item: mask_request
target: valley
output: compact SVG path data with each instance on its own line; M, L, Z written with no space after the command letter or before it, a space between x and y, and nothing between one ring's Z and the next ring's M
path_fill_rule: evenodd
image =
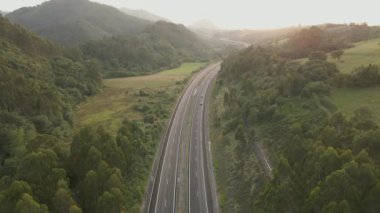
M5 1L0 4L0 213L159 213L178 212L199 213L278 212L333 213L380 212L380 22L374 16L376 6L368 0L353 5L349 2L338 5L331 1L305 2L300 0L277 2L273 0L224 2L209 0L191 2L168 0L147 1L143 0L35 0L31 1Z

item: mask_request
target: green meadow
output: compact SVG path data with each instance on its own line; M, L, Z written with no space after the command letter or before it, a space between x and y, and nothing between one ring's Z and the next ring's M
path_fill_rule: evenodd
M380 124L380 87L372 87L370 88L345 88L337 89L333 90L332 95L331 93L331 98L334 103L338 108L341 111L348 116L352 116L355 110L360 107L368 107L372 112L378 124Z
M104 88L102 93L89 99L78 107L77 114L76 127L79 128L86 125L103 125L110 129L114 134L122 122L126 117L130 120L139 120L143 119L143 113L137 109L139 105L145 105L152 107L165 101L173 103L180 91L183 81L190 77L195 72L199 70L207 64L205 63L185 63L176 69L166 70L155 74L143 76L112 79L103 80ZM161 100L164 98L170 100Z
M349 73L353 71L356 67L363 66L370 64L375 64L380 65L380 38L354 43L355 47L348 49L344 50L344 53L339 61L333 59L329 56L328 60L335 63L340 71L343 73Z

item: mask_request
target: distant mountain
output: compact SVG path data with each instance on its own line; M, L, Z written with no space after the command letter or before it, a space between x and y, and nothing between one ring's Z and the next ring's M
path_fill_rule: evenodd
M0 11L0 15L5 16L7 13L8 12Z
M170 22L170 20L166 18L162 17L159 16L144 10L134 10L126 8L122 8L119 10L126 14L132 16L142 19L155 22L160 21L165 21Z
M215 32L213 35L214 38L218 38L218 39L235 41L242 42L250 44L260 44L267 43L280 42L297 32L304 28L301 27L291 27L287 28L266 30L228 30Z
M189 26L189 28L193 29L208 30L220 30L220 28L212 22L210 20L204 19L199 21L198 21Z
M203 60L211 58L212 53L211 48L193 33L182 25L178 25L171 23L160 21L148 27L141 33L133 35L127 35L105 39L100 41L92 41L81 45L81 49L86 59L90 59L95 58L103 64L106 77L118 77L135 75L139 75L177 66L183 62L190 62Z
M206 44L199 37L184 26L180 24L176 24L160 21L155 24L148 27L145 31L147 33L158 36L166 40L177 49L190 52L194 55L201 57L206 53L208 48Z
M90 40L98 40L107 37L115 36L128 33L135 33L141 31L152 22L127 15L115 8L105 5L84 0L51 0L40 5L33 7L22 8L6 15L7 18L16 23L23 25L27 28L43 36L63 44L75 44Z

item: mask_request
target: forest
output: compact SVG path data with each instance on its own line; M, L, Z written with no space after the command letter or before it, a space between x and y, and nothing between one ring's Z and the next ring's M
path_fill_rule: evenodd
M360 66L350 74L342 74L333 63L326 61L327 57L320 45L314 46L305 41L305 46L310 46L309 50L302 48L302 52L297 52L298 46L291 46L292 41L301 37L305 34L313 37L318 29L313 27L298 34L281 48L275 47L251 47L227 58L223 64L214 91L214 111L212 115L212 122L216 171L222 212L259 212L380 212L380 158L380 130L370 110L364 107L358 108L352 116L346 116L328 99L332 89L341 87L354 88L372 87L380 85L379 77L380 69L377 65ZM257 155L257 144L262 144L274 171L268 174ZM300 56L309 53L309 58L304 64L284 57L283 52L293 53Z
M380 213L380 122L369 107L359 107L351 113L345 113L331 98L338 89L374 89L380 88L380 64L364 64L344 72L339 67L350 69L353 63L343 61L345 53L359 42L380 37L380 27L369 26L365 23L331 24L263 31L239 30L216 31L211 37L201 37L181 24L159 21L167 18L155 17L151 21L129 15L113 7L86 0L52 0L33 7L25 7L9 13L0 12L0 213L18 212L23 213L111 213L140 212L153 161L177 97L195 73L214 58L225 57L214 85L210 118L212 153L221 212L361 212ZM85 102L107 89L104 79L153 74L163 70L179 67L188 61L200 66L178 78L171 74L179 70L167 70L165 80L170 81L170 87L161 86L159 80L155 89L142 86L144 79L136 82L140 85L132 90L113 88L104 102L86 102L95 103L113 102L115 109L125 103L117 122L104 123L95 121L111 115L110 105L105 104L89 125L78 126L76 113ZM261 44L237 51L239 41ZM374 44L380 41L374 40L360 48L371 46L371 56L376 59ZM145 17L153 14L137 11ZM156 81L160 76L149 76ZM118 81L125 86L129 81ZM351 50L351 59L357 53ZM124 102L114 101L116 96Z
M102 65L104 76L106 78L131 76L151 73L170 68L177 67L184 62L201 61L205 61L210 59L217 54L212 48L184 26L162 21L160 21L147 27L143 32L133 35L125 35L111 38L107 38L99 41L90 41L85 43L80 46L84 58L88 58L97 59Z
M170 105L175 98L165 92L157 93L142 92L135 94L140 100L141 106L135 109L145 112L143 121L130 121L126 117L115 135L102 126L89 126L79 129L74 128L76 110L79 104L91 96L98 94L102 89L102 63L92 58L84 58L80 49L59 46L30 32L19 26L11 24L7 19L0 17L0 172L0 212L108 212L138 212L145 188L145 180L148 175L158 141L170 112ZM159 104L146 104L154 97L161 100Z

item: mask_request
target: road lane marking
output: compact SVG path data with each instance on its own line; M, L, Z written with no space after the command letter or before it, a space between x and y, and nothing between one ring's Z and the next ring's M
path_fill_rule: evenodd
M195 101L195 106L193 110L193 117L191 121L190 138L189 158L193 157L192 156L192 150L191 146L193 145L192 142L192 135L199 132L198 128L194 129L194 131L193 132L194 121L196 117L196 110L201 100L199 99ZM188 172L189 177L189 181L188 188L189 186L188 194L189 192L188 200L189 198L188 212L190 213L191 211L191 185L192 179L190 173L191 175L191 164L192 159L189 159L189 169L188 167L189 173ZM203 162L202 164L202 171L204 180L203 181L204 190L205 194L205 198L207 198L205 182L205 178ZM201 122L200 129L202 130L204 110L204 107L202 103L201 118ZM199 166L198 161L197 154L198 152L196 143L195 146L195 158L194 160ZM203 140L202 135L203 137L203 132L201 132L201 139L200 141L201 145L200 150L201 148L201 154L199 155L203 155L203 148L202 144ZM208 204L206 200L206 212L208 213ZM213 73L209 73L204 76L207 77L209 76ZM197 196L199 196L199 192L197 187ZM206 84L207 88L210 86ZM203 156L201 156L202 158L202 163L203 161ZM206 82L202 82L199 84L201 84Z
M183 126L185 122L183 118L184 116L185 118L188 111L189 105L189 104L191 97L191 92L188 93L190 93L187 97L183 103L184 110L182 110L178 116L179 116L180 122L180 126L178 138L178 142L175 165L175 173L174 182L175 184L173 188L174 193L173 200L173 213L175 212L176 202L176 196L177 184L179 183L180 177L178 176L177 178L178 172L179 162L179 158L181 147L181 142L182 136ZM181 118L182 116L182 120Z
M196 176L198 179L198 172L196 172Z
M194 91L193 96L196 96L198 89L197 87Z
M163 160L164 164L162 165L161 166L161 171L158 175L154 176L159 178L158 185L158 187L154 209L155 212L157 212L157 206L159 202L160 195L161 189L160 191L162 181L164 181L162 177L163 175L164 167L167 157L167 151L170 150L172 155L172 149L169 148L171 143L174 143L174 141L170 141L170 137L174 137L172 135L172 129L173 131L172 127L169 131L169 137L164 150L163 151ZM184 91L183 96L185 98L187 97L187 102L189 102L190 97L191 97L191 89L202 83L201 79L211 75L209 74L214 72L212 70L218 66L216 65L213 66L205 69L201 74L196 76L188 86L187 89L189 89L190 91ZM177 112L172 116L174 117L172 121L173 121L172 126L176 126L175 124L179 122L178 120L178 116ZM185 101L181 101L184 99L180 99L178 104L178 108L182 108L184 104L188 105L189 104ZM153 188L152 193L152 194L150 198L148 207L148 211L150 211L151 201L152 203L154 189ZM173 211L174 213L175 202L173 203ZM165 201L165 207L167 203L167 202L166 198ZM178 160L178 152L177 154L177 162ZM174 186L174 188L174 194L176 191ZM190 188L190 183L189 185L189 190ZM190 168L189 166L189 170L190 172ZM177 172L176 170L176 174L177 176ZM174 195L174 199L175 201L175 197ZM189 205L189 209L190 211L190 207ZM187 111L187 107L186 110L184 111ZM183 122L180 123L183 124ZM156 182L153 183L156 184ZM181 129L182 131L182 126ZM191 153L191 148L190 151ZM170 171L170 166L169 169ZM190 189L189 192L190 194Z

